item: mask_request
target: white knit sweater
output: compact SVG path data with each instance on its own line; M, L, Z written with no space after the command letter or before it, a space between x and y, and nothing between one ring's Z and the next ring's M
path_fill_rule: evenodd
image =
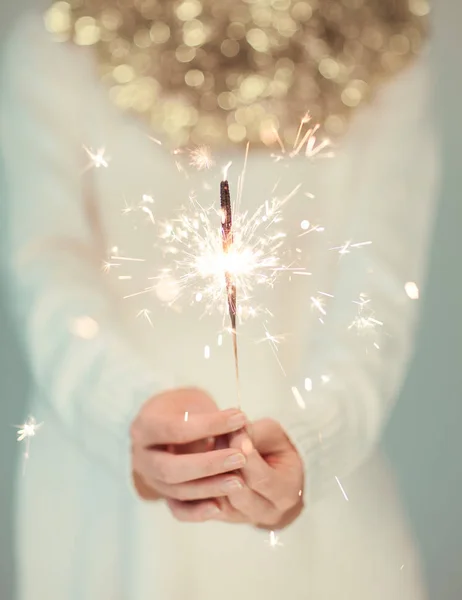
M273 290L262 289L255 297L276 315L268 330L287 335L277 354L286 374L282 375L269 344L254 344L264 331L260 318L243 327L240 342L243 406L251 417L278 417L297 446L306 464L307 506L302 516L280 536L284 546L273 552L265 542L266 533L246 527L212 523L196 526L175 523L162 503L144 504L131 490L128 428L142 401L173 384L205 387L223 408L235 404L236 393L229 340L217 346L222 317L218 312L200 319L202 307L165 308L154 296L121 301L132 290L131 283L105 276L100 268L107 249L113 245L132 256L155 256L135 274L138 278L157 273L163 262L153 250L152 230L142 222L135 233L120 213L126 203L135 203L145 194L153 195L155 220L171 219L193 186L200 186L206 202L215 198L219 173L181 178L170 154L151 139L149 130L113 109L94 73L91 55L85 50L54 44L43 29L39 15L31 15L21 20L8 39L2 86L1 137L8 187L8 240L12 297L36 382L30 410L45 424L33 443L27 474L19 482L18 555L21 600L116 599L145 600L280 599L284 594L294 600L422 598L417 563L387 472L373 450L401 385L412 346L417 304L406 296L405 283L412 280L421 286L434 202L435 150L430 124L426 69L422 59L382 90L373 103L358 113L334 158L315 163L294 159L287 168L270 162L266 154L250 152L242 203L250 211L267 198L277 180L288 192L301 182L300 194L286 208L287 246L301 253L311 277L283 277ZM371 337L358 335L349 327L361 293L366 295L379 322ZM107 168L87 169L88 156L84 148L103 148L110 160ZM230 152L216 157L219 164L234 160L229 182L235 187L242 156ZM309 300L320 292L329 293L323 325ZM321 225L325 232L299 237L302 219ZM343 255L330 248L371 240L372 244ZM149 308L153 327L135 317L142 308ZM205 344L211 346L209 361L202 355ZM312 381L312 391L303 390L307 378ZM81 330L96 323L98 331Z

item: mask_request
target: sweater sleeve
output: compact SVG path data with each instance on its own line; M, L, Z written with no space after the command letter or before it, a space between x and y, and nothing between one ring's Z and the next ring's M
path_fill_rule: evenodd
M16 28L6 45L1 96L1 142L5 168L7 211L6 230L9 292L26 348L39 396L51 404L67 434L92 456L119 470L126 462L129 450L129 425L140 405L158 390L158 381L151 367L144 362L138 341L121 308L119 299L102 275L103 244L91 191L82 175L85 165L81 164L83 116L81 87L87 85L87 66L81 56L62 45L57 49L41 28L39 17L29 17Z
M350 138L338 156L348 155L346 185L338 189L327 219L326 233L335 231L335 240L317 252L322 255L317 268L321 272L319 289L334 296L327 299L321 324L314 318L304 334L305 341L294 377L293 403L278 417L306 462L306 493L313 498L319 497L327 487L348 475L366 459L378 441L387 417L400 390L414 343L418 303L412 298L422 285L435 205L437 165L436 139L432 131L427 69L423 60L399 76L353 124ZM353 244L371 241L362 248ZM306 390L303 382L309 378Z

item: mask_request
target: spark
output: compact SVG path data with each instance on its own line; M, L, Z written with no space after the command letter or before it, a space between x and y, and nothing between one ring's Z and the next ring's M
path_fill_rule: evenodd
M110 159L105 156L105 148L100 148L95 152L90 148L83 146L84 149L90 159L90 163L87 166L85 170L87 170L90 168L94 168L98 169L102 167L105 168L108 168Z
M279 546L283 546L283 545L280 541L279 537L275 531L270 531L269 534L269 539L265 542L273 549L274 549Z
M332 146L329 139L325 138L321 140L318 139L318 134L320 127L319 123L310 126L312 119L311 114L307 113L301 119L298 131L292 149L288 152L276 128L272 132L272 140L278 144L280 149L280 153L273 153L272 157L275 162L279 162L287 157L292 158L296 156L303 155L308 159L319 158L330 158L334 156L333 151L325 151Z
M419 299L419 289L416 283L411 281L405 284L405 291L407 295L410 299L415 300Z
M189 418L189 413L187 410L184 415L184 421L187 422L188 422Z
M107 273L114 267L119 267L120 265L120 264L113 262L108 261L104 261L102 266L102 270L106 273Z
M346 501L349 501L349 499L344 488L341 483L338 477L336 476L335 475L335 479Z
M125 200L125 205L121 212L122 212L122 215L126 215L134 211L136 207L128 205Z
M223 342L223 335L221 334L219 334L217 340L217 342L218 346L222 346Z
M326 316L326 311L324 307L325 301L322 299L318 297L311 297L311 307L317 309L322 315Z
M370 241L366 241L352 244L351 241L346 241L342 246L336 247L331 248L330 250L337 250L340 255L350 254L350 249L359 248L372 244L372 241L368 240Z
M301 394L297 387L293 386L291 389L293 395L298 405L301 409L305 409L306 407L305 403Z
M154 216L150 208L146 206L142 206L141 209L144 212L148 215L149 219L153 225L155 225L155 221Z
M139 210L145 213L148 217L151 223L155 226L155 219L152 210L149 206L146 206L146 204L154 204L154 200L153 197L147 194L143 194L141 202L137 205L130 206L127 202L125 198L124 201L125 205L122 211L122 215L126 215L134 212Z
M313 388L313 384L311 378L305 378L304 386L306 391L311 392Z
M210 357L210 346L208 345L207 344L204 348L204 357L205 359L209 359Z
M143 309L138 312L137 317L144 317L151 327L153 327L153 323L151 317L151 311L147 309Z
M116 260L134 262L144 262L147 260L143 258L126 257L116 255L118 256L110 256L111 260Z
M308 234L315 232L319 232L320 233L325 231L324 227L317 225L310 226L309 222L307 221L302 221L301 226L303 233L299 234L299 237L303 237L307 235Z
M370 307L371 300L364 294L360 294L359 301L353 301L354 304L358 305L358 312L349 326L348 329L355 329L358 333L365 334L374 332L377 326L383 326L383 323L375 318L375 314Z
M42 427L43 423L37 423L36 419L32 416L29 416L27 420L22 424L14 427L18 430L17 433L17 442L21 442L25 441L25 450L23 455L24 459L23 470L24 475L26 467L26 462L29 458L30 454L30 446L31 438L35 436L38 430Z
M212 168L215 164L211 153L211 149L207 146L201 145L189 151L189 156L190 160L189 164L194 167L199 171Z
M265 334L263 339L256 341L259 343L268 342L278 364L284 376L286 376L286 372L282 364L278 355L278 346L285 337L281 335L277 336L270 334L265 324L264 326Z
M295 188L287 196L280 198L275 197L261 205L251 214L247 211L235 213L232 226L232 241L224 251L221 227L223 214L215 207L203 207L192 193L189 199L191 209L182 211L177 219L163 224L160 237L164 244L164 253L173 257L174 263L174 270L178 275L178 281L181 291L181 295L190 289L195 299L199 293L204 301L206 313L218 308L222 311L223 301L227 301L230 281L239 291L239 305L237 313L240 319L258 314L258 310L249 306L255 287L261 285L272 288L282 272L305 274L304 269L282 263L286 233L280 228L283 220L282 208L296 192Z

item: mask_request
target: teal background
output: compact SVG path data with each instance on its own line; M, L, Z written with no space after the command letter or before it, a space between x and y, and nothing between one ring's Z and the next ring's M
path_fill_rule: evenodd
M462 444L461 435L462 409L462 321L459 314L462 303L461 235L462 221L462 150L461 85L462 43L459 39L458 25L462 24L462 4L457 0L440 0L434 11L435 41L433 51L435 86L435 117L438 121L442 142L442 163L441 202L430 261L428 286L422 295L422 316L415 354L402 395L385 434L384 445L394 465L408 513L421 546L432 600L460 600L462 596ZM1 295L0 300L0 599L14 600L14 569L12 551L14 487L13 474L18 456L18 445L15 441L16 431L11 425L22 422L26 415L25 399L28 386L28 375ZM14 15L26 3L7 4L0 1L0 41L5 35ZM4 216L0 211L0 228Z

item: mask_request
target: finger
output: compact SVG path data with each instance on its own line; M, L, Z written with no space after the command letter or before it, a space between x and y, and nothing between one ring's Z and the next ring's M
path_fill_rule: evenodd
M278 476L276 471L270 467L255 448L249 436L246 432L242 431L232 437L230 441L231 447L236 449L240 448L246 457L246 463L242 468L242 475L247 486L264 497L268 499L272 500L272 493L277 483Z
M140 474L133 471L132 474L132 481L135 489L138 494L143 500L150 501L154 501L160 499L161 495L156 489L148 485L144 480Z
M241 448L247 459L247 463L242 469L242 475L247 486L267 500L279 511L285 511L291 509L298 497L300 485L292 470L275 468L264 459L253 444L258 438L255 434L255 428L252 426L252 441L245 431L239 432L231 437L231 446L235 448Z
M220 510L217 505L213 501L183 502L177 500L173 500L168 499L167 502L169 508L174 517L178 520L184 522L204 522L215 518L220 515Z
M172 485L200 479L237 470L245 465L246 459L242 452L228 448L204 453L177 455L158 450L144 450L136 454L134 459L138 469L150 483L157 481Z
M254 445L263 456L267 454L277 454L287 450L288 441L288 437L279 423L271 419L263 419L253 423L249 428L250 437Z
M174 499L184 501L201 500L205 499L225 497L232 491L243 487L243 482L239 477L235 476L220 475L185 483L170 485L160 482L153 483L153 487L165 498Z
M279 512L272 503L246 486L240 489L231 490L228 496L229 503L237 511L245 516L247 521L249 521L253 524L257 525L261 524L270 525L279 521L281 516Z
M136 443L143 446L164 445L172 444L179 445L189 444L196 441L228 434L241 429L247 422L246 416L240 411L232 409L224 411L220 411L198 414L190 414L186 420L183 415L174 415L153 413L152 415L144 413L141 418L136 420L132 427L132 436Z
M230 503L228 498L224 497L225 498L218 498L216 501L219 508L221 512L214 519L222 522L235 523L249 523L248 518L242 513L234 508Z

